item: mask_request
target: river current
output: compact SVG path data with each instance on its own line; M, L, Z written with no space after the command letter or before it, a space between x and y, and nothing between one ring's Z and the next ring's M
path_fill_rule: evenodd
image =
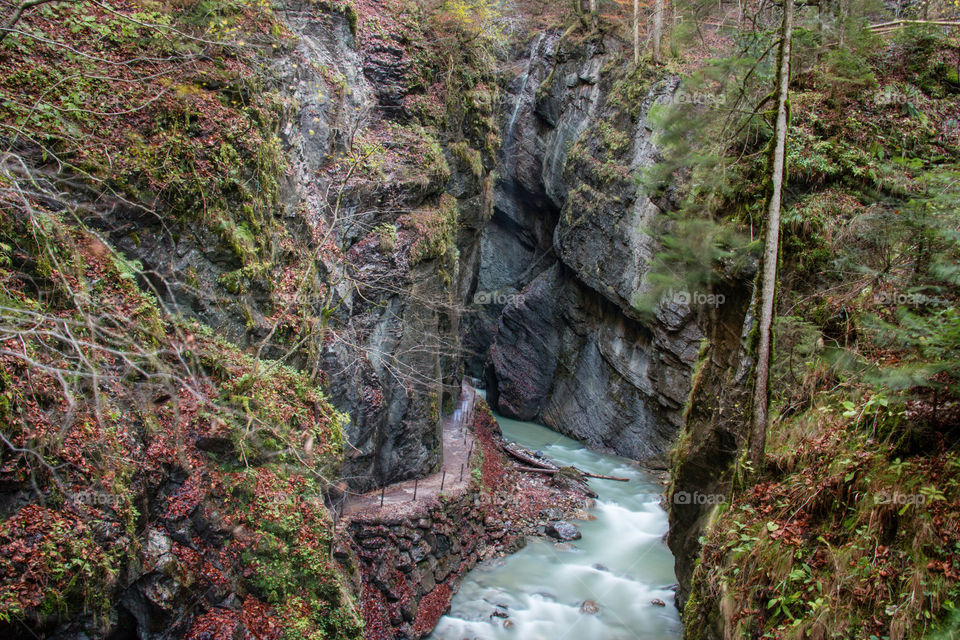
M627 483L592 478L589 485L599 496L590 512L596 519L571 522L580 528L583 538L563 545L551 540L531 536L525 548L511 555L481 563L466 576L448 611L429 638L433 640L492 640L509 639L538 640L678 640L681 636L681 625L674 604L673 557L662 539L668 528L667 516L659 502L662 488L651 474L625 458L591 452L579 443L539 425L497 417L505 438L532 450L538 450L560 465L573 465L587 472L631 478ZM651 604L657 599L666 606Z

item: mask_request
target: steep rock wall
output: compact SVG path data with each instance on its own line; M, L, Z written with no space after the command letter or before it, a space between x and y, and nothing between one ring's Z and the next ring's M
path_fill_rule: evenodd
M429 472L439 464L439 416L453 403L458 385L459 309L467 287L461 278L475 270L481 227L490 214L490 171L493 165L493 90L482 83L486 68L477 68L473 82L458 88L458 101L437 101L432 65L439 56L424 33L410 35L411 28L428 29L429 20L412 4L363 1L355 9L337 4L289 1L278 10L293 35L263 66L260 86L235 88L272 95L278 137L262 150L274 162L242 187L274 194L263 215L237 207L218 222L145 216L121 201L100 208L97 223L125 255L142 263L151 285L171 311L196 318L230 340L265 358L281 359L327 384L334 405L351 417L346 429L350 444L343 473L353 487L363 489Z
M722 497L729 495L734 465L747 440L749 420L744 411L749 406L748 379L752 362L747 353L746 340L751 324L750 272L717 288L727 297L708 326L708 339L691 392L683 430L672 459L669 498L669 530L667 542L675 558L675 568L678 581L677 606L683 611L691 592L691 583L700 553L700 541Z
M469 340L489 347L486 374L492 403L507 416L540 422L590 444L636 458L648 458L664 452L682 423L682 412L702 333L689 307L666 300L654 314L644 314L634 307L638 296L649 286L645 278L658 245L651 229L661 210L637 185L637 177L657 159L646 118L651 105L670 98L677 81L642 70L627 73L623 43L595 31L587 35L548 33L532 41L524 70L509 89L514 101L504 128L500 179L495 190L493 216L481 239L482 258L474 301L481 303ZM479 368L479 358L467 366Z

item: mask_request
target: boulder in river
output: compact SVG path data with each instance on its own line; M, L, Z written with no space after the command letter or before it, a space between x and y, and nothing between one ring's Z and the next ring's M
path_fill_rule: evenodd
M590 600L585 600L580 607L580 612L584 614L595 614L599 612L599 607L594 601Z
M664 601L660 599L654 598L656 599L651 600L651 605L662 607L665 607L666 605Z
M548 524L545 531L547 535L562 541L576 540L581 538L581 533L577 527L565 521L557 521Z

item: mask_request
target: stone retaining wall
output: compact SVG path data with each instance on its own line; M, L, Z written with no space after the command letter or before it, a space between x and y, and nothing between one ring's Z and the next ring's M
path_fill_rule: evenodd
M524 538L519 531L508 530L498 518L488 517L489 503L476 491L463 491L456 495L413 505L417 509L407 514L392 516L379 515L368 520L356 515L347 525L362 579L363 616L366 622L365 637L369 640L396 640L421 638L429 633L447 608L461 577L481 560L522 547Z

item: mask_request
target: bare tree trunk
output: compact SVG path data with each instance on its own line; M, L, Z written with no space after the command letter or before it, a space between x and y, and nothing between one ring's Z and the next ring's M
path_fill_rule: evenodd
M845 39L850 8L849 0L840 0L839 5L839 48L842 49L845 45Z
M788 123L788 101L793 13L793 0L785 0L784 4L778 65L777 110L774 145L771 156L772 182L767 215L765 245L763 257L756 371L753 404L752 427L749 458L754 470L759 470L763 460L769 411L769 385L772 337L771 337L776 289L781 205L785 170L785 152Z
M598 9L598 0L590 0L589 5L589 10L591 14L596 14Z
M639 0L634 0L633 5L633 34L634 56L634 65L639 65Z
M658 63L662 62L661 45L664 7L664 0L655 0L654 7L654 11L651 29L652 58L654 63Z

